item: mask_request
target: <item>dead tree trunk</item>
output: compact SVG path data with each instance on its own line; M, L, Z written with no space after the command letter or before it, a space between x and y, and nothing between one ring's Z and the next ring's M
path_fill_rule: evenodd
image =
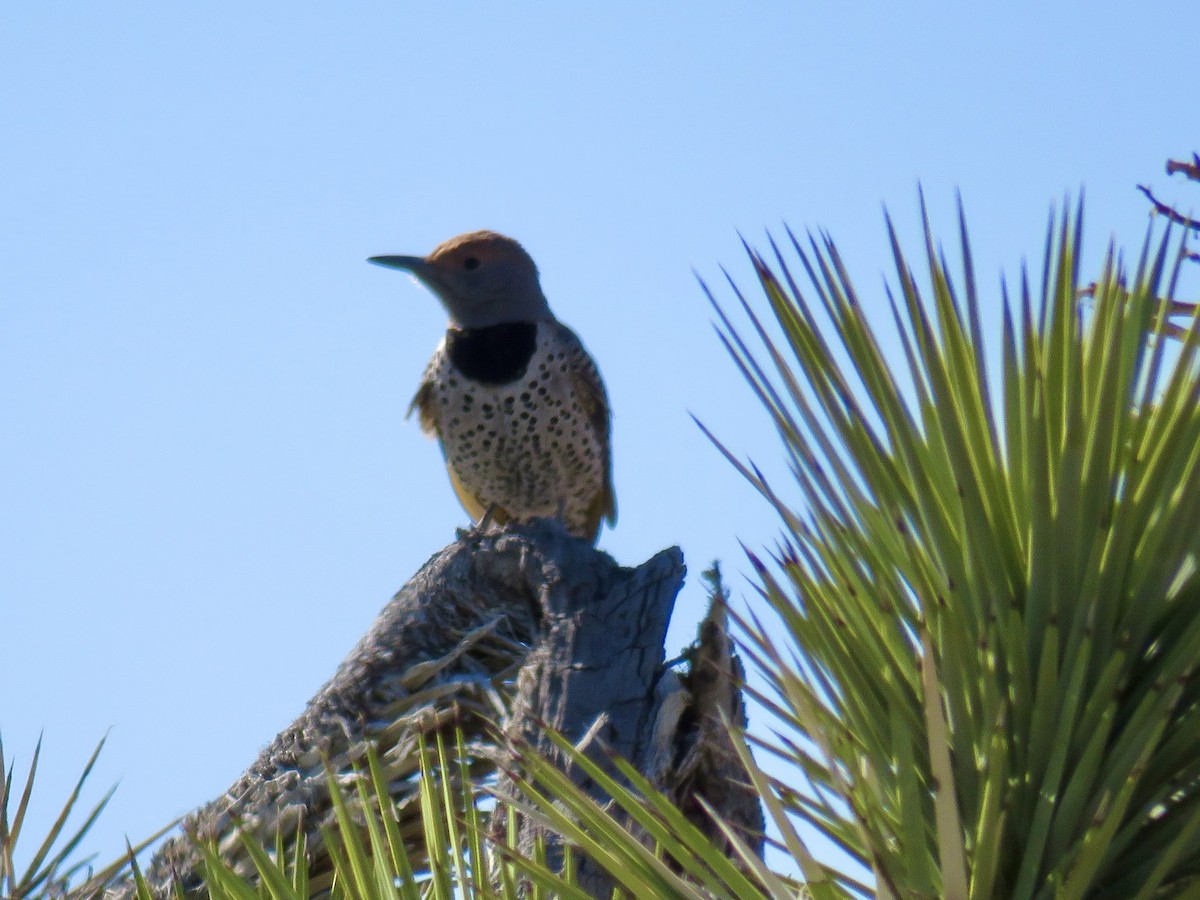
M144 874L156 895L197 894L203 889L202 857L195 839L216 841L223 857L245 876L255 871L238 833L271 845L277 834L306 836L313 889L327 885L331 865L321 833L335 822L323 761L338 775L350 778L373 744L385 768L402 833L413 835L414 870L421 865L418 743L460 730L469 742L494 750L494 722L508 720L510 733L540 734L539 722L548 722L576 741L601 717L605 743L629 758L688 810L688 794L698 791L719 807L722 791L736 798L727 815L751 830L761 829L761 813L752 794L707 782L702 772L730 773L723 732L712 728L717 707L740 720L740 697L730 678L733 666L722 624L697 656L707 660L682 679L663 667L663 634L685 572L680 551L671 547L635 569L620 568L609 556L566 534L556 522L538 522L487 534L468 534L433 557L384 608L372 627L294 723L278 735L228 791L184 819L183 832L166 841L153 856ZM473 778L487 779L496 752L474 754ZM588 872L590 890L607 895L603 873ZM117 896L130 896L133 886L127 879L110 887ZM699 672L722 688L697 690Z
M689 657L689 669L681 674L664 667L663 642L678 582L636 579L596 597L565 593L551 594L543 611L539 636L517 677L517 690L505 730L508 738L554 761L600 803L607 801L605 793L548 738L547 729L560 733L612 775L611 752L630 761L652 785L672 799L694 825L720 844L724 839L696 798L702 797L762 855L763 816L759 798L748 783L722 720L744 726L745 712L739 685L741 674L726 627L724 598L716 597ZM552 865L561 865L561 839L527 818L519 818L517 850L530 857L539 838ZM575 863L579 885L594 897L609 898L617 883L613 875L585 856ZM501 841L508 823L507 810L502 802L492 817L491 838ZM509 776L502 776L496 791L500 797L520 797L520 791ZM682 575L682 557L672 549L678 572Z

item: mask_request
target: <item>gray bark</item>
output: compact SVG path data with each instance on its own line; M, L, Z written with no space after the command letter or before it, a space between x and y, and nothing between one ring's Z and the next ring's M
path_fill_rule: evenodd
M613 776L617 773L609 758L614 753L626 759L731 857L734 852L697 799L703 797L761 858L764 823L760 799L748 783L724 723L745 726L746 714L740 688L741 668L732 651L723 596L716 596L689 656L690 667L681 674L664 668L663 642L676 587L654 579L586 601L565 594L554 599L564 602L545 611L540 637L517 677L518 691L505 729L518 761L524 745L553 760L602 805L608 796L547 737L547 727L561 734ZM517 849L527 857L542 840L550 863L561 864L562 847L558 837L527 818L519 818ZM579 886L595 897L608 898L619 880L585 856L576 861ZM522 792L509 775L503 775L496 791L501 798L520 798ZM492 839L499 841L508 821L503 801L493 816Z
M271 846L277 833L306 835L313 888L327 883L330 865L320 831L335 822L323 761L346 782L373 744L383 763L403 834L413 834L414 869L421 863L418 741L461 731L476 747L473 777L486 778L495 759L494 726L506 716L514 677L517 683L508 733L540 734L540 719L576 741L601 718L604 741L637 763L668 791L697 775L714 752L694 750L713 737L702 724L719 705L740 720L740 700L730 680L728 647L710 674L727 685L697 705L684 680L663 669L662 638L685 571L679 549L666 549L636 569L620 568L611 558L565 532L556 522L544 521L484 534L470 533L434 556L384 608L371 628L295 722L278 735L228 791L185 818L182 829L155 852L144 872L155 895L202 892L202 859L195 840L215 840L223 857L245 876L255 871L238 833ZM134 886L126 879L109 888L118 896L130 896Z

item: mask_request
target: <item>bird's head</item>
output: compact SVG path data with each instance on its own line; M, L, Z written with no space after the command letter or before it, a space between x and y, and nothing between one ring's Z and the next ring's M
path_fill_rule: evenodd
M382 266L409 271L438 297L449 314L453 324L463 328L480 328L507 322L531 321L550 316L548 305L540 286L537 268L529 254L514 239L489 231L476 231L457 236L441 244L427 256L372 256L368 261Z

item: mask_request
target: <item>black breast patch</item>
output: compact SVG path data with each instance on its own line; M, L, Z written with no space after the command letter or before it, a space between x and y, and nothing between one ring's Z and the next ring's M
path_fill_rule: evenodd
M495 385L506 384L523 377L536 348L537 322L513 322L475 329L452 329L447 332L446 346L452 365L465 377L477 382Z

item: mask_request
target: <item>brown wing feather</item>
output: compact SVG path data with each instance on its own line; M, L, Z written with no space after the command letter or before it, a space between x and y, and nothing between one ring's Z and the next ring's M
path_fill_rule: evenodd
M406 413L406 418L412 415L415 409L418 413L419 422L422 432L428 435L440 437L440 427L438 406L435 394L433 378L433 363L427 369Z
M572 347L571 378L576 395L601 443L603 456L603 487L594 502L588 523L598 536L601 520L606 520L611 527L616 521L616 503L612 480L611 419L607 395L596 365L574 333L559 325L569 338L569 343Z

